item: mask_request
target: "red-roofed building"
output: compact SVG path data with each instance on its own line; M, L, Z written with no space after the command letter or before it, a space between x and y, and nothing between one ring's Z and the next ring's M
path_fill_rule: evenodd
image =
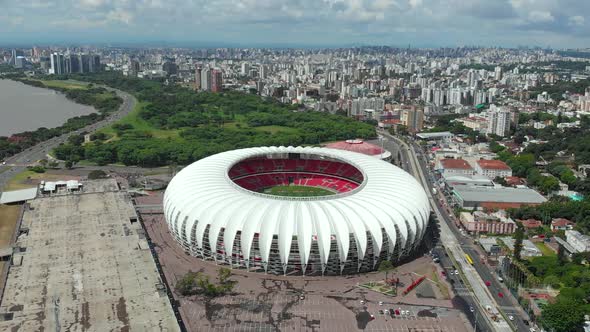
M329 148L354 152L360 153L378 158L385 160L389 160L391 157L391 153L387 151L376 145L365 142L359 139L352 140L340 141L332 143L326 144L325 148Z
M446 177L454 175L473 175L475 172L473 168L466 160L462 159L444 158L436 162L435 169L437 170L444 176Z
M513 176L507 176L509 177L505 177L506 184L509 186L511 186L524 185L525 183L523 179L519 177Z
M542 223L540 220L532 219L528 219L526 220L519 220L523 227L528 230L531 229L535 229L539 227L542 227Z
M512 170L507 164L502 161L498 160L489 160L481 159L476 162L475 168L477 173L485 176L491 179L498 177L503 177L501 178L512 176Z
M562 230L564 231L567 230L571 230L575 227L575 223L567 219L563 218L554 218L556 219L552 219L551 226L551 230L554 232Z

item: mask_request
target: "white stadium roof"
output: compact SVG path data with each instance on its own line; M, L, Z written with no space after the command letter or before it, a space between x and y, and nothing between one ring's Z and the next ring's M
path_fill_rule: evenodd
M409 174L387 162L363 154L333 149L310 147L258 147L223 152L200 160L186 167L173 178L166 191L164 199L164 212L170 228L197 248L203 248L206 228L210 224L208 236L210 248L215 248L218 236L223 228L223 242L225 254L231 257L234 241L238 232L244 258L249 256L255 233L259 233L260 256L263 261L268 261L274 236L278 237L278 249L282 264L287 265L292 241L297 241L302 266L307 265L313 240L317 239L320 257L323 265L327 263L332 239L337 238L339 260L345 263L349 250L349 236L354 236L359 257L363 258L367 247L367 236L371 237L375 256L379 255L386 236L393 245L399 240L402 247L409 247L421 240L425 232L430 213L427 196L420 184ZM291 197L275 196L251 191L239 186L229 178L228 171L233 165L248 158L287 153L309 154L337 159L353 165L363 173L364 181L354 191L321 197Z

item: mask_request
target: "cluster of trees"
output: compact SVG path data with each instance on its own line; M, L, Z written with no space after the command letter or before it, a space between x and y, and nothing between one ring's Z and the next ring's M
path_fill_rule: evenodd
M230 279L232 275L231 270L227 268L218 268L217 283L212 282L208 276L199 272L189 272L179 279L175 286L175 290L183 296L200 295L211 297L219 296L231 293L236 283L236 281Z
M590 298L590 270L586 266L582 264L582 260L588 258L581 255L574 255L572 261L568 261L564 255L548 256L536 257L529 261L523 261L529 271L542 280L544 284L549 285L561 291L555 303L548 304L543 309L541 323L547 330L563 332L578 330L584 324L584 314L590 310L590 305L587 303Z
M534 155L530 153L523 153L518 155L514 155L510 152L498 146L492 145L490 146L498 152L499 159L507 163L512 169L513 175L516 176L526 178L528 184L535 187L544 194L548 194L559 189L559 180L552 176L544 176L535 165L535 161L536 159Z
M590 233L590 200L575 201L564 197L553 197L548 201L536 206L523 206L517 209L511 209L510 212L511 217L517 219L527 219L531 218L543 221L544 224L549 224L553 218L566 218L576 223L580 231L586 233Z
M103 119L110 113L117 110L122 103L122 99L114 93L102 88L74 89L67 89L50 87L52 89L64 92L67 98L75 102L92 106L100 112L87 115L74 117L69 119L61 126L53 128L49 128L41 127L36 130L23 132L15 134L10 137L0 136L0 159L4 159L20 152L43 141L80 129ZM15 77L14 79L30 85L45 88L49 88L39 81L26 79Z
M111 163L119 163L149 167L160 166L173 163L183 165L213 154L233 149L269 145L312 145L327 141L355 138L369 138L375 136L375 130L372 125L355 121L347 117L316 112L297 111L295 106L282 105L273 100L260 98L254 95L232 92L215 94L211 93L198 93L178 86L166 86L157 82L145 84L133 78L127 78L115 74L107 75L99 73L100 81L93 76L79 78L88 78L94 82L109 85L135 93L141 101L147 102L138 115L156 129L175 130L179 133L178 137L163 138L154 136L152 131L136 128L131 124L117 124L113 126L118 139L110 140L104 135L95 135L93 144L79 145L69 142L56 149L56 156L61 159L74 161L85 159L103 165ZM272 125L271 129L259 128Z
M562 95L566 92L579 94L583 94L585 90L590 84L590 79L585 79L574 82L575 81L559 81L554 84L548 84L542 85L536 89L531 91L531 97L535 99L538 94L546 91L551 97L554 101L560 101L564 99Z

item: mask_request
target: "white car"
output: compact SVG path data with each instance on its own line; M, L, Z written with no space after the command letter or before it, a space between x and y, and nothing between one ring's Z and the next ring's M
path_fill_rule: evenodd
M514 320L514 316L511 315L507 317L510 319L508 320L513 321Z
M459 275L459 271L457 270L455 270L454 273L455 275Z
M379 305L382 306L383 305L383 301L379 301Z

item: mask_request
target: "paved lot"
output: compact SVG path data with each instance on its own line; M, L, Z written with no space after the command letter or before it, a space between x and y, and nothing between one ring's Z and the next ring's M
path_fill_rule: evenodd
M84 192L80 194L59 195L34 199L24 213L20 235L16 243L20 250L13 255L14 265L10 268L4 296L0 308L0 331L179 331L179 327L148 246L142 229L130 199L126 193L118 191L113 180L85 182Z
M467 331L465 316L455 309L452 299L418 298L413 291L409 296L391 297L362 288L357 284L384 279L382 273L372 273L360 275L339 277L288 277L251 273L235 268L233 279L239 282L233 295L210 299L195 296L188 298L175 295L180 305L179 310L189 331L415 331ZM143 220L167 279L171 286L188 271L202 272L215 277L218 266L211 262L206 262L185 254L172 238L161 214L157 213L150 206L149 213L143 214ZM422 257L398 268L396 273L405 285L410 284L413 271L428 271L434 267L429 257ZM391 308L410 312L404 318L392 318L378 311ZM153 198L138 199L137 205L155 203ZM370 321L371 313L376 317Z

